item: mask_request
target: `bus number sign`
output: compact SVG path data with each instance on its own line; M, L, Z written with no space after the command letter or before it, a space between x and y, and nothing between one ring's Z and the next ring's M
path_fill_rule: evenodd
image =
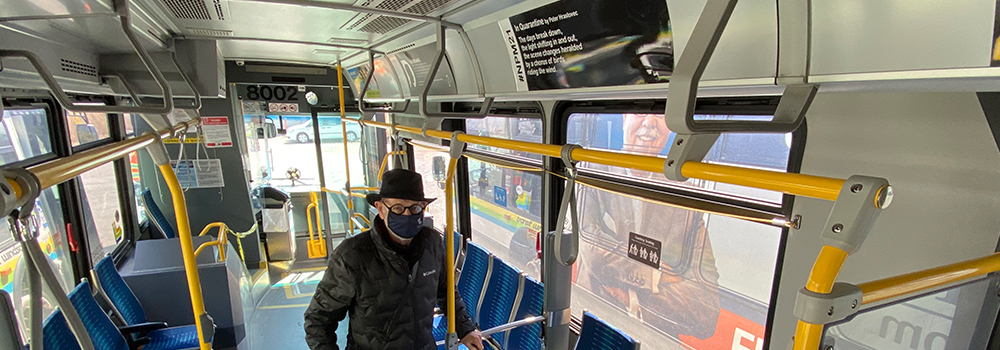
M295 86L281 86L259 85L248 85L245 89L245 94L244 98L248 100L275 101L299 101L297 94L299 93L299 89Z
M661 251L661 242L654 239L631 232L629 234L629 240L628 257L639 262L650 266L654 268L659 268Z

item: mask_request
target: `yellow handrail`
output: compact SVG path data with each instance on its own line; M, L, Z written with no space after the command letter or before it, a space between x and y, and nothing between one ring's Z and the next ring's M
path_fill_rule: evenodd
M173 169L170 164L163 164L158 167L171 193L174 209L185 270L192 306L196 328L198 332L200 350L211 350L211 344L205 337L204 326L202 322L205 310L195 253L193 247L192 238L184 193Z
M988 256L901 275L863 283L858 285L863 294L862 304L868 304L888 299L923 291L940 286L1000 271L1000 252Z
M812 269L807 282L806 289L813 292L827 294L831 292L835 281L848 255L846 251L830 246L823 246L823 247ZM815 350L819 348L822 340L824 325L820 324L812 324L799 320L796 328L794 350Z
M448 308L447 312L448 334L456 333L455 306L455 264L454 257L455 248L453 239L445 239L446 251L446 264L445 268L447 281L447 294L446 301ZM449 162L446 179L445 195L446 205L446 228L445 232L449 233L454 232L454 176L458 160L457 158L451 158Z
M365 223L367 227L364 229L370 229L371 227L371 222L368 218L363 215L359 213L355 213L354 216L355 217L359 218Z
M228 237L227 233L229 230L227 225L222 222L214 222L205 226L199 235L200 236L205 236L213 228L218 228L218 236L216 241L205 242L196 249L195 254L196 258L200 254L203 249L209 246L217 245L219 248L218 261L224 261L226 258L226 247L228 243Z
M340 102L340 109L342 132L342 138L344 155L346 179L348 192L352 192L350 172L350 164L349 157L346 125L345 94L344 92L343 71L341 63L338 61L337 65L338 87ZM353 199L348 198L347 203L347 208L349 213L349 217L353 217L354 211ZM354 229L354 224L353 220L348 220L349 230L353 235Z
M306 208L307 214L308 233L311 241L315 240L314 235L314 227L313 222L312 215L315 210L316 213L316 231L320 241L323 239L322 235L322 231L319 227L319 219L320 215L318 205L318 200L317 196L315 192L310 192L311 202Z
M407 151L391 151L393 152L388 152L383 158L380 167L378 175L378 181L381 182L382 180L382 175L385 171L389 158L393 155L405 155Z
M782 192L789 194L836 201L845 180L818 176L753 169L691 161L682 164L682 176L737 185ZM573 160L654 172L663 172L665 159L659 157L580 148L574 150L571 155ZM561 157L561 146L465 134L460 134L457 139L464 142L538 154L556 158ZM344 119L360 123L365 126L370 126L388 130L392 128L390 124L366 120ZM438 130L426 130L426 135L444 139L451 139L451 133ZM421 135L423 130L419 128L396 125L397 130Z

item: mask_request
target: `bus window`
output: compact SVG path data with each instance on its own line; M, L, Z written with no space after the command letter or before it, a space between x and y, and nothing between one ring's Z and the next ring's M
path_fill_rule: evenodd
M541 119L535 118L488 117L481 119L466 119L466 133L471 135L486 136L513 140L539 143L543 142L543 123ZM469 148L473 148L496 153L541 161L542 156L534 153L528 153L489 146L469 144Z
M51 139L47 118L47 111L43 108L31 108L21 109L8 107L3 110L2 126L0 124L0 165L6 164L50 153L52 152Z
M92 262L96 263L107 254L113 252L124 239L124 232L122 223L121 206L114 163L108 163L80 175L80 191L86 224L86 232L90 245Z
M572 113L568 119L567 142L577 144L587 148L665 157L675 134L667 128L662 114L636 114ZM724 134L719 138L704 160L706 162L777 171L786 171L791 145L791 134ZM782 193L693 179L689 179L686 184L710 191L781 204ZM670 183L663 174L644 173L639 175L635 171L580 162L580 167L614 176L626 176L645 182ZM714 115L710 116L696 116L696 119L755 120L770 120L771 116Z
M781 232L780 228L678 208L581 185L578 190L581 227L581 241L574 282L573 307L589 309L602 317L622 322L617 324L623 328L644 330L629 333L644 343L663 344L678 344L677 348L712 349L711 345L732 337L736 327L763 339Z
M469 189L473 240L506 261L519 268L530 276L540 280L540 261L536 252L536 241L541 229L542 193L542 181L540 173L528 172L492 165L469 158Z
M422 176L425 198L436 198L437 200L427 207L425 217L433 219L433 227L441 232L445 232L446 224L446 211L445 192L447 161L451 158L447 152L435 150L416 144L412 147L415 167L413 170ZM453 207L456 225L455 229L457 232L458 214L458 207L456 203ZM434 166L439 163L444 165L441 172L436 172ZM457 204L457 195L455 198Z
M65 117L70 136L71 146L77 146L108 138L110 137L107 113L84 113L80 112L66 111Z
M73 276L72 263L65 237L65 224L62 217L61 203L56 191L52 189L47 189L42 191L35 204L35 210L33 214L38 220L39 224L38 241L42 251L47 254L57 278L65 291L69 291L73 285ZM28 342L30 331L28 278L20 245L13 241L9 225L0 225L0 288L11 294L15 311L18 317L23 339ZM46 317L54 311L56 303L47 288L43 288L42 317Z

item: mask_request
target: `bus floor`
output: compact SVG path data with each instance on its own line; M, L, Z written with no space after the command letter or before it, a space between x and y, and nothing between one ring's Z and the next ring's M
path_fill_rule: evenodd
M268 264L266 275L256 279L252 290L256 307L247 326L249 349L254 350L276 349L289 350L309 350L304 338L303 315L309 304L319 282L325 273L327 263L326 259L308 259L305 250L305 240L297 240L296 259L291 261L272 262ZM337 328L338 345L341 349L345 348L347 331L347 318ZM343 239L331 239L330 253Z

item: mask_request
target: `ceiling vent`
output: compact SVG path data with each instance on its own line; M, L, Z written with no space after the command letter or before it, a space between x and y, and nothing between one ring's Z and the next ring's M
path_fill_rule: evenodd
M346 52L342 50L332 49L324 49L318 48L313 50L313 53L319 55L340 55Z
M70 60L64 59L60 59L60 63L62 71L79 74L87 76L96 77L98 76L97 72L97 68L94 66Z
M368 43L368 40L362 39L335 38L330 38L327 42L332 44L351 45L364 45Z
M366 14L359 13L341 27L342 30L357 31L373 34L385 34L413 21L397 17L366 13ZM438 10L447 5L458 0L367 0L358 6L393 11L399 11L412 14L422 15L426 15Z
M186 27L187 31L193 34L205 36L218 37L232 37L234 33L230 30L220 30L212 29L198 28Z
M387 52L386 54L389 55L394 54L401 51L409 49L414 47L416 45L413 43L411 43L395 49Z
M216 20L223 21L227 19L228 5L222 0L161 0L166 7L170 10L174 17L180 19L206 21Z

